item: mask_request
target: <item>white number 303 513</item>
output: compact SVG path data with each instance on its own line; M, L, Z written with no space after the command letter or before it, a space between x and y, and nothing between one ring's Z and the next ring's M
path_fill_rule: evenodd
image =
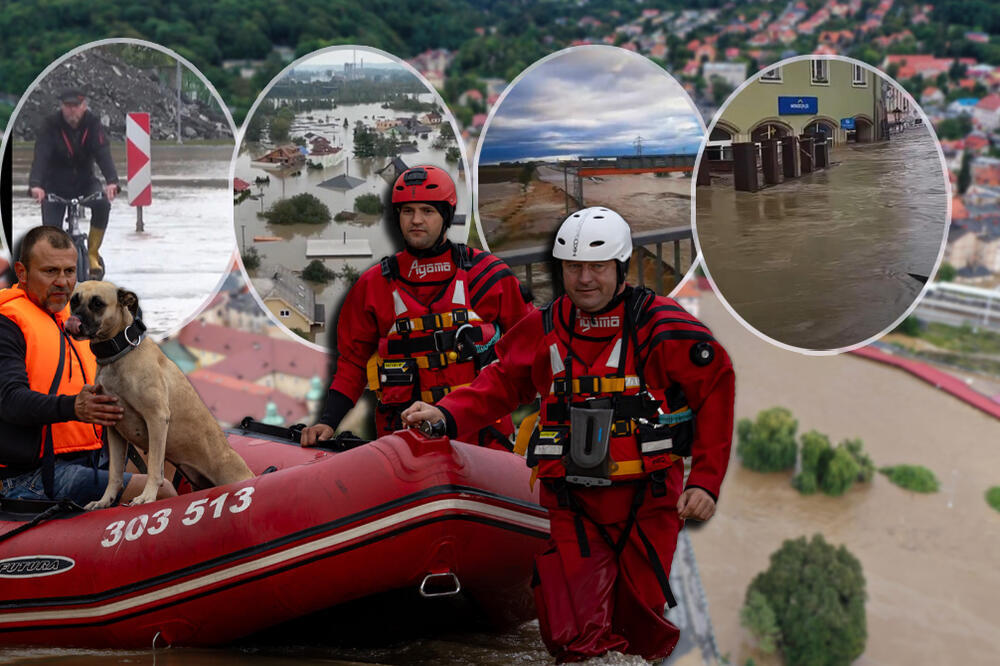
M192 501L187 507L180 521L181 525L192 526L204 519L213 520L220 519L227 513L241 513L251 506L254 489L251 485L240 489L231 494L227 492L213 498L204 498ZM169 525L172 512L172 508L163 508L151 514L142 514L127 520L117 520L106 527L103 538L100 543L104 547L112 547L123 541L136 541L145 535L154 536L166 530Z

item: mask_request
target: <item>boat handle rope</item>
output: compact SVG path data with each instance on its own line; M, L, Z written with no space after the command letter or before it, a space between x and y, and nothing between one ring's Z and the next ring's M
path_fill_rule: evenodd
M83 511L83 508L69 500L61 500L55 504L36 516L30 521L0 536L0 542L5 541L34 527L62 513L71 513Z

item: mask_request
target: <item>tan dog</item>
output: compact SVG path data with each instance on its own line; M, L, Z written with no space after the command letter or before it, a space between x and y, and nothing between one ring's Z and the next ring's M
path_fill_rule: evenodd
M222 430L180 369L166 357L155 343L142 335L143 326L133 318L138 309L138 296L109 282L87 281L77 284L70 301L72 314L66 329L78 339L89 339L99 363L96 382L106 393L116 396L124 411L123 417L108 433L110 461L108 486L102 498L87 505L87 510L109 507L122 489L127 440L148 452L147 480L142 493L133 500L132 505L155 501L162 478L165 458L180 469L197 489L241 481L254 477L245 462L230 446Z

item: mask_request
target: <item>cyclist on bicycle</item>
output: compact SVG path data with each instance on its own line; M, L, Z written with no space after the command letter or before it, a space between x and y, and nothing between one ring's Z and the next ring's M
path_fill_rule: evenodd
M92 209L92 213L88 239L90 272L93 279L102 279L103 271L98 254L109 218L111 202L119 191L118 177L112 157L108 138L98 117L89 111L84 93L77 89L66 89L59 94L60 111L45 118L38 130L29 180L30 195L42 206L42 220L44 225L61 227L66 210L66 204L47 200L47 194L52 193L64 198L85 196L102 189L99 180L95 177L93 167L95 160L108 184L103 188L106 197L84 204Z

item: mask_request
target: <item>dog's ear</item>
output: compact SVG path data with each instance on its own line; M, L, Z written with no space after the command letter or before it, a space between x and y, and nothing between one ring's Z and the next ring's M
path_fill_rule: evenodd
M138 308L138 299L136 293L119 288L117 293L118 303L127 309L135 317L137 316Z

